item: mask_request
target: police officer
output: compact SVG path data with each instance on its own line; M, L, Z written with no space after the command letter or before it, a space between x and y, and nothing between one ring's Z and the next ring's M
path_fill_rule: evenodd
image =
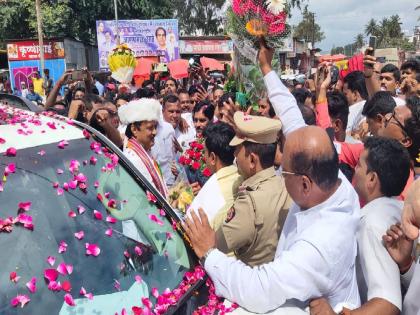
M235 155L239 173L243 176L244 180L238 191L234 204L227 214L225 221L216 232L217 248L226 253L234 252L236 257L250 266L257 266L273 260L282 228L291 204L291 199L286 190L283 178L276 175L274 165L277 135L282 126L280 121L263 117L246 115L241 112L235 112L234 121L237 128L236 135L229 144L235 147Z

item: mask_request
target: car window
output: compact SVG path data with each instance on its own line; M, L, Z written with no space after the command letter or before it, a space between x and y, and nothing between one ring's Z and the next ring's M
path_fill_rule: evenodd
M187 270L191 269L189 253L180 235L173 230L171 222L158 208L153 200L118 161L117 157L92 140L77 139L71 141L18 150L16 157L0 157L0 170L13 162L16 166L15 173L9 174L0 195L0 219L17 216L19 202L32 202L29 211L19 210L22 214L31 216L33 221L33 231L15 223L10 233L0 233L0 248L2 259L0 277L0 314L114 314L123 308L130 309L133 305L141 306L141 297L153 298L151 292L154 287L161 293L167 288L171 290L178 286ZM61 291L53 291L54 286L44 276L47 269L60 269L55 285L60 281ZM22 308L11 306L11 300L19 295L27 295L31 301ZM36 277L36 293L30 293L26 284ZM71 307L63 301L67 292L73 297L75 306ZM21 278L15 283L9 279L11 271ZM55 263L51 266L48 260L48 256L55 257ZM59 247L66 250L59 254Z

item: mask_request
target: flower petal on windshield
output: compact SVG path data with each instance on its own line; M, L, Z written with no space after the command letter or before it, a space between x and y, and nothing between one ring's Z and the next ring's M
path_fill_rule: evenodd
M69 305L70 306L75 306L74 300L71 294L68 293L64 295L64 299L65 303Z
M26 295L17 295L16 297L11 300L11 305L14 307L20 306L22 309L29 301L30 303L30 298Z
M31 202L27 201L28 202L21 202L18 204L18 208L23 210L25 211L29 211L31 206Z
M36 291L36 279L34 276L27 284L26 282L26 287L28 288L31 293L35 293Z
M16 274L18 273L14 272L11 272L9 276L9 278L13 283L17 283L21 277Z
M95 219L100 220L104 219L103 218L102 213L97 210L95 210L93 211Z
M113 233L113 232L112 228L110 228L106 230L105 233L107 236L111 237Z
M57 259L53 256L48 256L47 261L49 265L53 266L55 264L56 260Z
M79 239L77 240L82 240L84 237L84 231L81 231L74 233L75 238Z
M164 223L158 218L157 217L155 214L149 214L148 216L150 220L156 223L161 226L163 226Z
M57 270L55 269L45 269L44 272L44 277L47 281L48 283L57 280L59 274Z
M91 244L87 243L85 244L86 250L86 255L91 255L96 257L97 256L100 254L100 249L98 245L96 244Z
M67 246L68 246L66 242L62 241L61 240L58 250L59 254L60 253L66 252L67 248Z
M17 150L13 147L9 147L11 148L6 149L5 155L11 157L12 157L16 156L17 152Z

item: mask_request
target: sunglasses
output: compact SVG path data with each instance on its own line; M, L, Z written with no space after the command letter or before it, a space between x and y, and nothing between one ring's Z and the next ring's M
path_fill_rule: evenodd
M388 126L392 119L395 121L394 125L398 125L403 132L406 137L408 135L407 131L405 127L397 118L395 114L395 109L391 114L387 114L385 117L385 121L384 124L385 128Z

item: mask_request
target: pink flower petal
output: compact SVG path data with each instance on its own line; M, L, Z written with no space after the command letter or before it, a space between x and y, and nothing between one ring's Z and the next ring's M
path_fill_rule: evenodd
M110 195L110 192L105 192L104 197L105 195L105 198L109 199Z
M150 220L156 223L161 226L163 226L164 223L158 218L157 217L157 216L153 214L149 214L148 216Z
M91 293L86 293L88 294L83 295L90 300L93 300L93 294Z
M139 246L135 246L135 253L139 256L141 256L143 252L142 251L142 250Z
M97 161L97 158L95 156L91 156L90 159L90 164L92 165L96 165Z
M59 183L58 182L54 182L53 184L53 188L58 188L59 187Z
M77 180L73 180L68 183L68 187L73 190L77 188L78 182Z
M17 152L17 150L13 147L9 147L11 148L6 149L5 155L11 157L12 157L16 156Z
M63 149L67 146L68 146L69 143L65 140L63 140L59 142L57 146L58 148Z
M16 169L15 163L11 163L9 164L5 167L5 171L4 176L8 176L10 174L15 173Z
M62 241L61 240L58 250L59 254L60 253L66 252L67 248L67 246L68 246L66 242Z
M156 289L158 288L152 288L151 293L155 298L158 298L159 294L158 290Z
M72 160L70 161L69 170L72 174L73 173L77 172L79 169L80 163L76 160Z
M62 290L62 287L60 282L52 281L51 280L48 284L48 289L52 291L56 291L57 292Z
M0 137L0 144L2 144L6 143L6 140L5 139Z
M147 197L148 201L152 203L156 203L157 201L156 195L155 197L151 192L147 191L146 194L147 192Z
M69 264L67 264L63 262L62 264L61 262L57 268L57 270L60 274L65 275L70 275L73 271L73 266Z
M47 122L46 124L50 129L54 129L55 131L56 127L56 126L54 122Z
M114 286L116 290L120 291L121 290L121 286L119 281L115 279L114 280Z
M114 199L110 199L108 202L108 207L112 208L116 208L116 200Z
M84 231L80 231L75 233L74 232L74 236L79 240L82 240L84 237Z
M36 291L36 279L34 276L27 284L26 282L26 287L28 288L31 293L35 293Z
M52 266L55 264L56 260L56 258L52 256L48 256L47 260L48 264L50 264Z
M84 287L81 287L80 291L79 292L80 295L84 296L87 292Z
M40 150L37 154L41 156L43 156L47 153L43 150Z
M82 173L80 173L76 176L76 180L80 182L85 183L87 181L87 177Z
M68 216L72 218L74 218L78 215L73 211L72 210L68 212Z
M58 175L59 174L60 175L64 173L65 172L61 169L57 169L56 171Z
M146 308L151 309L153 305L152 304L152 303L148 298L144 297L141 298L142 302L142 303Z
M20 306L22 309L29 301L30 303L30 298L26 295L17 295L16 297L11 300L11 305L14 307Z
M124 252L124 256L127 258L130 258L130 254L126 249Z
M9 276L9 278L13 283L17 283L21 277L16 275L18 274L15 272L11 272Z
M96 244L91 244L87 243L85 244L86 250L86 255L91 255L96 257L97 256L100 254L100 249L98 245Z
M116 223L117 221L118 220L113 217L109 216L107 216L106 219L106 221L112 224Z
M136 274L135 279L137 283L141 283L142 281L142 279L140 275L137 275Z
M59 274L57 270L55 269L45 269L44 272L44 277L47 281L48 283L57 280Z
M170 232L166 232L166 236L167 240L173 239L172 238L172 234Z
M78 210L79 214L83 214L86 210L83 206L79 205L78 208Z
M64 299L65 303L69 305L70 306L75 306L74 300L71 294L68 293L64 295Z
M57 195L59 196L63 195L64 191L62 188L58 187L57 190Z
M90 138L90 134L86 129L82 129L84 130L82 131L85 138L88 139Z
M113 235L113 231L112 228L108 228L105 232L106 235L110 237Z
M61 283L62 290L64 290L66 292L70 293L70 292L72 288L72 287L70 282L66 280L67 281L63 281L62 285Z
M31 206L31 202L27 201L28 202L21 202L18 204L18 208L23 210L25 211L29 211Z
M165 211L162 209L159 210L160 216L165 217L166 215Z
M99 187L99 182L97 181L94 182L94 187L97 188Z
M100 220L104 219L103 218L102 213L97 210L95 210L93 211L95 219Z
M32 216L21 213L21 215L20 213L16 219L16 221L18 224L22 224L26 229L33 230L34 228L32 217Z

